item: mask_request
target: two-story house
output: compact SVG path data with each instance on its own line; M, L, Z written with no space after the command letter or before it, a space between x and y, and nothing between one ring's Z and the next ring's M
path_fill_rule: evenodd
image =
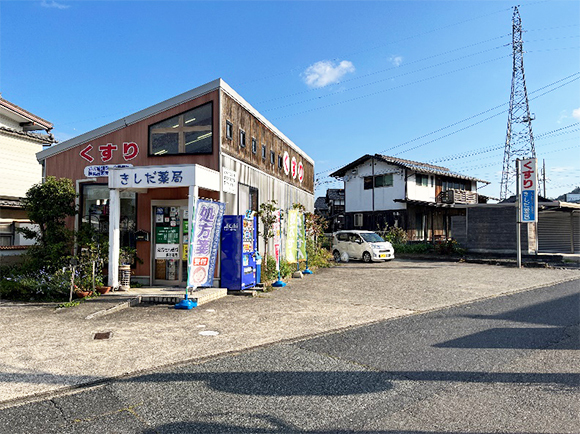
M0 160L0 246L2 262L13 262L11 257L20 253L24 247L33 241L26 239L15 230L19 227L29 225L27 213L23 208L22 201L30 187L42 181L42 168L35 156L43 147L53 143L54 139L50 132L53 127L51 123L0 97L0 152L2 156Z
M450 216L461 214L465 210L455 208L455 204L478 204L477 182L488 184L489 182L465 175L454 173L444 167L377 154L373 155L367 154L329 175L343 180L345 195L345 229L357 229L374 230L383 229L385 225L405 228L410 240L440 240L450 238Z
M327 189L326 196L318 197L315 202L315 213L323 217L327 222L326 232L334 232L343 228L344 224L344 189Z

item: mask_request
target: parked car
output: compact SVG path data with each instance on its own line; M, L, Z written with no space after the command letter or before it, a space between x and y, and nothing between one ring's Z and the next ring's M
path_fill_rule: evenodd
M365 262L379 261L382 260L389 261L395 258L393 246L376 233L370 231L354 230L344 230L334 233L332 249L335 261L339 262L342 255L346 253L350 259L359 259Z

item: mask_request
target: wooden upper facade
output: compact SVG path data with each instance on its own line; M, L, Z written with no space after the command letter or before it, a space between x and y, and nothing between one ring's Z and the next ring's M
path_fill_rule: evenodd
M199 164L220 172L220 154L228 155L296 187L313 194L314 188L314 161L280 132L222 80L218 79L200 87L82 135L39 152L36 157L44 166L44 176L66 177L75 180L98 177L103 183L105 178L85 175L87 166L97 166L123 164L138 166L186 164ZM204 134L193 140L182 138L191 130L194 135L197 127L188 127L187 122L196 123L195 112L190 111L202 106L205 113L211 113L210 125L199 126L197 130L204 129ZM287 174L279 164L286 155L286 160L294 161L303 167L302 176L293 176L292 170ZM184 140L189 140L188 144L197 142L202 137L209 145L196 153L185 153ZM169 144L175 136L175 146L167 145L170 151L158 151L157 142L164 146L165 141L156 139L155 132L167 133ZM241 140L241 130L245 135L245 147ZM265 158L263 158L263 147L265 147ZM194 113L186 119L187 113ZM253 139L257 145L252 148ZM179 135L179 147L176 141Z

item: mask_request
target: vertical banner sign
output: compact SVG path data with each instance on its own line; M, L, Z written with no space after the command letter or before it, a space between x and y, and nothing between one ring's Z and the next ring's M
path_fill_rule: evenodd
M305 220L305 213L300 212L298 219L298 260L307 260L306 243Z
M298 224L299 212L296 208L288 211L287 224L287 230L285 250L285 255L286 259L289 263L293 263L297 262L298 234Z
M521 195L520 222L524 223L533 222L537 222L537 216L538 204L537 199L538 195L537 188L537 160L535 159L522 159L521 162L520 187Z
M193 287L212 286L220 234L225 207L224 203L208 201L199 199L195 206L195 216L190 225L190 238L188 264L188 280L187 284L188 288Z
M273 226L274 236L274 249L276 264L276 270L280 272L280 258L281 240L280 225L281 227L280 221L281 223L280 214L280 210L276 210L274 214L276 219L276 220Z

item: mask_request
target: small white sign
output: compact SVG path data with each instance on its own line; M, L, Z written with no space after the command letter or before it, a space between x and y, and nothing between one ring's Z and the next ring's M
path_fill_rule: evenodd
M84 169L84 175L87 177L109 177L109 169L114 168L130 168L134 166L130 164L120 164L118 165L104 165L86 166Z
M237 176L237 172L228 169L222 168L222 188L224 193L237 194L238 187Z
M155 254L155 259L179 259L179 244L157 244Z

